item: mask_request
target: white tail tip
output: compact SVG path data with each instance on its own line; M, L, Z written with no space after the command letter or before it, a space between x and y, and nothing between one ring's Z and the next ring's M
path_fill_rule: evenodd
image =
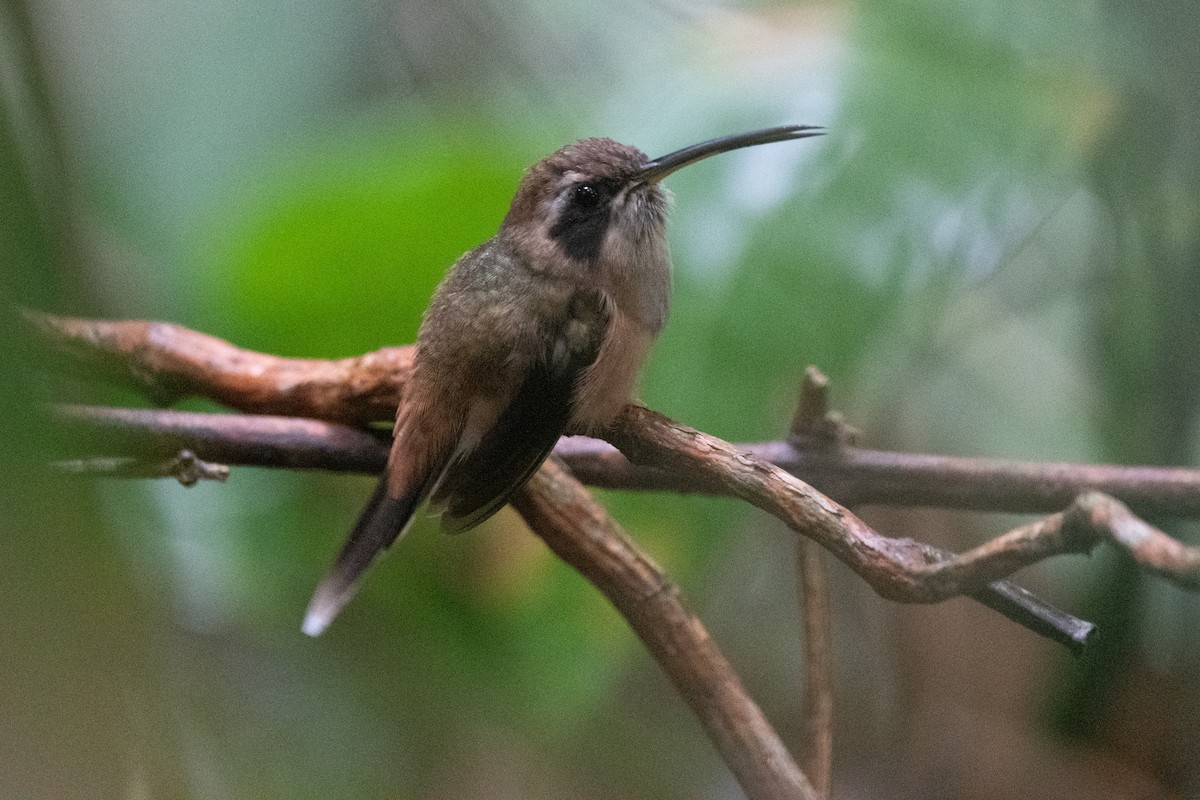
M305 617L302 626L302 632L311 637L316 637L322 634L329 624L331 620L328 618L310 611Z
M344 593L334 594L328 591L327 587L321 586L312 599L306 612L302 627L302 632L311 637L316 637L323 633L348 601L351 593Z

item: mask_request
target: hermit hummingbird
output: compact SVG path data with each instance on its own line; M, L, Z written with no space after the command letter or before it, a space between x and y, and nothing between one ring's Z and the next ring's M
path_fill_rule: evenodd
M440 512L442 528L453 533L471 528L494 514L539 467L564 432L601 432L631 399L638 374L667 318L670 294L670 266L665 230L668 197L659 182L674 171L712 155L755 145L816 136L824 131L815 126L783 126L714 139L651 160L639 149L604 138L585 139L562 148L527 169L496 236L458 258L434 294L418 333L412 374L402 391L387 468L331 569L314 594L302 626L305 633L318 636L353 596L362 576L375 557L403 535L423 503Z

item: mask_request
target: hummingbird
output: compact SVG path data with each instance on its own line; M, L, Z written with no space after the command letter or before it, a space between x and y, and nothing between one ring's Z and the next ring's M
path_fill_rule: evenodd
M650 160L641 150L606 138L587 138L562 148L527 169L496 236L458 258L434 293L419 330L412 373L402 391L386 470L326 577L318 585L302 624L305 634L319 636L353 596L367 567L404 533L423 504L440 513L443 530L456 533L474 527L498 511L542 464L563 432L596 433L609 424L632 398L637 377L668 317L671 277L665 226L669 196L659 183L671 173L710 156L741 148L820 135L819 126L790 125L716 138Z

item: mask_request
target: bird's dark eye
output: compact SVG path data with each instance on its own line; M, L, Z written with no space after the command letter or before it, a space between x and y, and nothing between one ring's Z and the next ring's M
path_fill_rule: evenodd
M560 209L549 231L550 236L557 241L562 250L566 255L579 261L591 261L598 257L610 222L610 202L614 195L616 187L607 181L601 180L579 181L568 187Z
M587 183L581 183L572 189L571 200L572 205L578 208L586 210L595 208L600 205L602 198L601 192L595 184Z

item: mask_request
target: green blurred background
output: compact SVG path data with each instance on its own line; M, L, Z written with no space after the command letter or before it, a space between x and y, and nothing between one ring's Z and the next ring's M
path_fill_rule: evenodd
M275 354L338 357L411 340L432 288L455 256L494 233L524 166L573 138L605 134L655 155L711 136L790 121L828 126L827 138L733 153L672 176L675 311L644 378L644 400L670 415L734 441L777 437L787 427L804 365L815 362L833 378L835 400L873 446L1006 457L1196 465L1200 379L1200 7L1190 0L962 0L804 3L656 2L209 0L5 0L0 7L0 275L9 301L61 312L173 320ZM360 597L322 639L299 634L305 602L371 487L367 478L236 469L227 485L69 481L39 468L59 441L35 411L42 399L113 400L113 394L47 376L12 330L11 310L3 315L0 471L0 796L19 798L739 798L740 792L680 700L613 611L505 512L479 531L453 539L419 526L372 575ZM835 795L848 798L1200 797L1200 602L1105 552L1028 569L1022 582L1103 627L1101 642L1081 661L965 600L925 609L888 604L834 565L837 701ZM800 650L789 537L764 516L727 501L606 493L605 502L675 578L789 743L800 745ZM865 508L874 525L960 550L1014 523L1009 517ZM1168 530L1195 542L1191 525Z

